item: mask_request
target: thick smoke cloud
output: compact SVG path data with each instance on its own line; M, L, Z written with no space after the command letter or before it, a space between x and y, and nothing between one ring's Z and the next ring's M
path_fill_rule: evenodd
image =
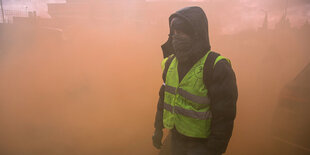
M294 26L298 26L302 25L305 21L310 19L310 1L308 0L253 0L242 0L242 1L246 6L250 7L254 10L258 10L257 11L261 10L266 12L269 13L271 22L277 22L274 20L278 20L279 17L281 17L286 7L287 9L287 15L291 20L292 25Z
M157 8L146 14L140 13L144 17L136 18L135 10L144 10L139 6L131 5L131 0L122 0L120 4L113 0L108 0L113 2L114 6L106 5L99 6L101 10L109 9L116 14L105 13L95 14L102 17L98 20L87 17L88 21L72 18L66 18L62 22L51 18L60 25L49 27L14 27L9 24L0 33L0 106L0 155L50 155L103 154L114 155L141 154L154 155L159 153L152 145L151 137L154 130L153 124L158 98L158 91L162 83L160 65L162 58L160 45L167 40L169 15L181 7L178 3L168 3L164 0L160 3L148 3L150 8ZM226 155L299 154L290 152L280 153L274 146L271 133L272 119L275 110L278 104L278 98L285 85L290 81L310 62L309 27L295 28L299 23L303 23L310 17L308 1L294 0L289 0L287 14L294 28L282 29L272 29L273 25L279 21L284 12L285 0L207 0L200 6L205 10L209 20L211 45L213 50L230 59L236 74L239 92L239 97L234 131ZM32 0L4 0L5 9L17 9L24 10L27 5L29 10L37 10L39 16L48 17L46 10L46 2L60 2L62 1ZM257 29L264 22L265 12L268 12L270 29ZM287 126L289 130L297 128L294 126ZM122 11L129 14L124 18ZM85 15L79 11L80 16Z
M47 18L45 17L49 17L48 13L47 12L47 3L63 3L66 1L64 0L3 0L4 9L7 10L17 10L21 12L25 12L24 15L27 15L26 11L35 11L39 14L38 15Z
M204 0L204 1L218 18L221 25L221 31L226 34L234 33L249 29L255 29L262 25L265 15L265 13L268 13L269 21L270 23L269 25L272 29L279 20L283 14L286 7L287 7L287 15L291 20L292 26L299 27L309 19L310 19L310 1L306 0L286 0L288 1L280 0ZM63 3L67 1L63 0L4 0L4 4L6 9L12 9L24 11L37 11L37 14L42 17L51 17L47 12L47 7L46 3ZM153 1L160 1L158 0L150 0ZM23 13L26 15L28 13Z
M275 24L279 21L284 13L286 7L287 9L287 17L290 18L291 25L294 27L299 27L305 23L310 17L310 1L304 0L288 0L287 2L283 0L235 0L231 1L223 0L213 0L211 1L207 1L214 14L220 22L222 28L222 32L228 34L234 33L249 29L256 29L261 26L264 20L266 13L268 14L269 27L274 28Z

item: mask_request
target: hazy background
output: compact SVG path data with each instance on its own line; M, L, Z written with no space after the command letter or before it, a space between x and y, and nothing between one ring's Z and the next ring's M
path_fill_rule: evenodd
M264 12L269 12L269 18L270 26L273 27L274 25L282 15L285 8L287 8L288 14L293 26L301 26L305 21L310 19L310 0L145 0L151 2L185 2L183 1L192 2L203 2L217 6L214 9L216 13L216 17L220 20L217 22L221 23L221 28L224 33L231 33L238 32L241 30L252 28L257 28L262 22L265 16ZM67 0L3 0L3 4L5 8L9 10L16 9L23 11L31 11L35 10L39 16L47 18L51 18L48 12L47 3L65 3ZM131 0L120 0L125 3ZM126 7L131 7L129 6L123 5ZM119 6L120 9L123 6Z
M237 78L239 94L234 132L226 154L236 155L243 154L276 154L270 138L273 113L276 107L280 90L290 81L310 62L309 27L306 22L310 16L310 2L306 0L289 0L287 7L287 18L289 18L291 27L277 26L284 13L286 2L281 0L212 0L196 3L178 3L170 1L148 2L145 10L131 1L124 0L112 3L108 6L100 6L94 1L84 4L96 8L76 13L79 17L86 15L85 19L80 18L62 17L63 13L54 17L47 12L46 1L4 0L4 7L11 9L28 6L29 11L37 11L39 16L52 21L42 23L38 16L35 22L18 23L9 25L1 25L0 66L0 153L6 155L33 154L37 155L46 154L56 155L61 154L157 154L158 152L152 145L153 125L158 97L158 92L162 82L160 64L162 57L160 45L165 42L168 36L168 16L178 9L190 5L199 5L205 10L209 20L212 49L231 59ZM268 28L262 28L265 16L268 11ZM105 13L90 10L102 10L111 10Z

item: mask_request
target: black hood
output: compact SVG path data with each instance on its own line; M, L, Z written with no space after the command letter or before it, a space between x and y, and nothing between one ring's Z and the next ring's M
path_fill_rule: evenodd
M172 35L171 24L171 20L175 17L179 17L186 20L190 24L194 31L194 39L201 41L205 44L206 49L208 52L211 48L209 39L208 26L208 21L206 16L202 8L195 6L191 6L193 7L187 7L177 11L178 12L173 13L169 18L169 22L170 32L169 37L167 42L161 46L162 48L164 57L168 57L169 55L174 54L174 50L172 46L172 40L171 33Z

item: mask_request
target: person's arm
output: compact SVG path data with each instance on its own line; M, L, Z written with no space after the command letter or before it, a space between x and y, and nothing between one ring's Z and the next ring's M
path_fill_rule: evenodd
M163 123L163 115L164 103L163 105L164 101L164 93L165 87L166 86L162 85L159 92L159 99L157 105L157 111L156 113L154 125L155 129L160 130L162 130L164 128Z
M159 94L159 100L157 106L157 111L156 113L154 125L155 129L152 139L153 141L153 145L158 149L160 149L162 145L162 141L163 133L162 129L164 128L163 121L164 102L164 97L165 85L163 84L160 89ZM161 65L163 72L163 74L162 76L164 83L166 78L166 73L172 59L168 60L170 58L168 57L162 61ZM168 62L167 64L167 60Z
M160 129L161 131L164 127L163 122L163 115L164 103L164 99L165 85L163 84L160 89L159 94L159 98L157 106L157 110L156 114L155 121L154 125L155 129ZM174 57L175 56L171 55L168 57L164 58L164 59L161 63L161 67L163 71L162 75L162 79L164 83L165 83L166 80L166 76L167 72L168 69L170 64Z
M157 111L156 113L154 125L155 129L154 133L152 137L153 145L155 148L160 149L162 145L162 141L163 133L162 129L164 128L163 121L163 113L164 103L163 105L164 99L164 85L162 85L159 92L159 100L157 106Z
M229 141L231 137L234 123L234 120L236 116L236 103L238 96L238 94L235 74L229 62L225 60L221 60L215 65L213 73L212 82L210 85L208 92L211 102L211 110L212 114L211 125L211 133L208 139L208 143L207 147L212 151L219 153L224 153L226 150Z

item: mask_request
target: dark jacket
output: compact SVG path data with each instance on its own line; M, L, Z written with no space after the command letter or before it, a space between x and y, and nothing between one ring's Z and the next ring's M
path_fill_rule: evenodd
M211 133L207 140L207 147L211 150L217 152L224 153L226 150L229 141L232 134L233 127L236 114L236 103L238 96L235 74L229 62L225 60L221 60L215 65L211 81L212 81L208 88L208 95L211 101L211 110L212 114L211 127ZM185 64L178 66L179 76L181 80L184 76L194 64L196 62L210 50L210 46L208 32L208 24L206 16L201 8L197 7L188 7L178 11L170 16L169 21L171 21L174 16L182 17L183 18L190 22L195 31L197 38L206 44L195 53L196 57L189 62ZM160 129L164 128L163 123L163 115L164 89L164 85L160 87L159 97L155 121L155 128ZM171 44L171 36L168 40L162 47L165 58L174 52ZM204 75L203 81L207 84L207 75ZM199 141L202 139L196 139ZM165 79L162 80L165 82Z

